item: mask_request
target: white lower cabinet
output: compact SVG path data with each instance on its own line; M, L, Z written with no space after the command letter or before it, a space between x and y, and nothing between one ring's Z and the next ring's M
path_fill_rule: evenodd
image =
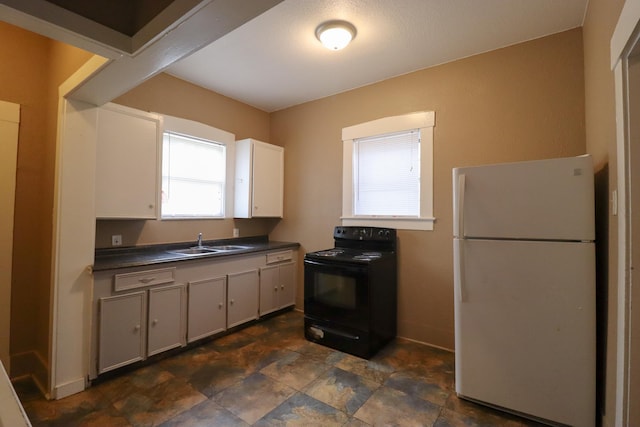
M184 285L175 284L173 285L156 287L146 290L99 298L97 374L100 374L144 359L149 356L171 349L186 345L186 294Z
M228 302L227 323L228 329L258 318L259 304L258 296L259 294L259 271L257 269L247 271L228 275Z
M141 291L127 294L100 298L99 303L99 340L98 373L103 373L137 361L143 360L145 356L146 305L146 291Z
M256 319L260 316L295 304L295 250L266 252L217 260L204 259L170 263L161 268L135 267L124 269L96 272L94 278L93 315L90 380L101 374L147 358L154 355L225 331Z
M148 319L148 340L147 355L149 356L178 347L186 345L186 287L182 284L175 285L156 287L149 289Z
M188 330L187 339L189 343L215 334L226 330L226 324L227 304L226 289L227 285L226 276L213 278L188 282Z
M287 263L267 266L260 269L260 316L264 315L295 304L295 265L292 261Z

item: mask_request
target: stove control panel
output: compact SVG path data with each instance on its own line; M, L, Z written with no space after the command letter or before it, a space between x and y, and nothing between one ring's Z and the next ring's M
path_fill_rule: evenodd
M334 230L334 238L348 240L384 241L393 242L396 238L396 229L373 227L345 226L337 226Z

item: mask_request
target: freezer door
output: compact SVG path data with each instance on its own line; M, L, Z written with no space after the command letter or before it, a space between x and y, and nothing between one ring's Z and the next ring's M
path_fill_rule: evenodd
M593 243L456 240L454 244L455 282L455 333L456 391L460 396L560 423L585 427L595 426L595 256Z
M453 169L454 217L454 236L461 237L591 241L595 239L594 212L594 178L592 160L590 156L576 157Z

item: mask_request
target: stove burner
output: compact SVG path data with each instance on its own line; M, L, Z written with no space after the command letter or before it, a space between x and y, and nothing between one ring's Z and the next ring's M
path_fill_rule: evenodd
M316 251L315 255L323 257L335 257L343 253L343 251L338 249L330 249L332 250L328 250L317 252Z
M364 253L357 255L356 255L352 258L355 260L372 260L380 258L383 255L379 252L364 252Z

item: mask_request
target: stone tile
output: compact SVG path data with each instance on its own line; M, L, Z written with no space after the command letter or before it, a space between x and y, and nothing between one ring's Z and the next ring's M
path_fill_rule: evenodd
M227 410L210 400L206 400L190 409L162 424L161 427L208 427L212 426L221 427L247 427L250 425Z
M316 357L301 354L296 352L289 351L277 360L264 368L260 372L296 390L301 390L310 383L330 368L330 365L325 364Z
M455 364L454 353L408 340L397 338L378 353L370 360L386 365L390 365L396 371L400 371L426 378L431 382L437 383L441 387L450 390L454 390L454 372Z
M206 363L198 366L186 380L196 389L209 398L214 396L223 390L243 380L248 374L244 367L236 365L234 358L228 356L210 360Z
M334 365L347 355L346 354L330 348L308 341L306 339L294 345L287 346L288 349L304 354L310 355L324 360L326 364Z
M374 426L396 426L400 427L425 426L432 426L437 419L441 409L441 407L432 403L410 395L398 390L383 386L378 389L354 415L354 417Z
M239 349L255 341L254 337L245 333L242 329L240 331L223 336L212 341L207 345L210 348L217 351L222 352Z
M160 383L148 389L128 392L120 399L114 401L113 406L135 426L157 425L191 408L197 404L204 401L206 397L183 380L174 378Z
M461 426L483 426L488 425L500 427L513 427L534 426L541 425L534 422L529 422L520 417L482 405L459 398L454 394L449 397L443 410L441 416L436 425L440 427L450 426L454 427Z
M363 421L356 418L351 418L349 422L342 427L371 427L371 425L366 423Z
M104 394L109 401L113 402L131 394L143 393L147 390L154 388L167 381L175 380L176 378L172 373L159 367L156 363L153 365L147 366L118 377L112 378L96 385L88 390L97 390Z
M385 386L402 391L409 395L415 396L441 406L445 404L451 393L448 388L443 388L440 384L432 382L427 378L421 377L404 372L399 372L391 374L384 384Z
M333 367L308 386L304 391L306 394L345 412L349 415L353 415L372 394L379 386L379 384L367 379L360 377L355 374Z
M335 366L378 383L381 384L394 372L394 368L391 365L373 360L368 360L346 354L342 359L337 362Z
M342 426L347 422L349 418L345 413L334 408L307 395L301 393L297 393L259 420L254 426L260 427L281 426L295 426L330 427L334 426L338 427Z
M214 397L213 400L222 407L228 410L246 422L252 424L279 405L296 392L295 390L283 384L273 380L260 373L256 373L251 375L242 381L224 390Z
M30 379L15 382L16 390L34 427L115 426L246 426L256 423L261 426L298 425L343 425L349 427L368 427L380 425L477 426L538 427L538 423L458 399L454 391L454 353L402 339L395 339L370 360L361 359L305 340L303 333L303 314L292 310L224 337L215 339L147 366L104 380L83 392L57 401L46 401Z
M23 406L31 421L34 426L42 425L51 426L74 426L89 425L86 421L98 416L104 419L111 419L114 425L125 426L129 425L127 419L121 416L115 408L111 406L110 402L99 390L93 389L58 400L33 399L22 401Z
M282 348L277 345L277 341L269 344L259 341L252 343L233 353L234 365L242 367L247 373L252 373L260 370L289 353L286 349Z
M214 360L227 357L206 345L202 345L185 352L162 360L158 362L158 367L170 372L175 376L185 378L192 377L200 367L209 363Z

